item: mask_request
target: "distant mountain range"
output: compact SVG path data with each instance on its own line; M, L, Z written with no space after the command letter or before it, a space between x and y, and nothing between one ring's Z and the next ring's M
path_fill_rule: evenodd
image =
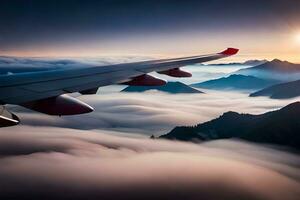
M286 61L282 61L275 59L269 62L265 60L250 60L243 63L230 63L229 65L239 64L248 65L252 65L255 67L252 67L241 69L233 73L229 76L193 84L189 86L179 82L170 82L163 86L156 86L152 87L146 86L130 86L121 91L124 92L143 92L151 90L156 90L173 94L184 93L203 93L195 88L200 88L220 90L234 90L259 91L251 94L250 96L271 96L271 98L287 98L294 97L299 95L298 82L289 84L281 84L285 82L300 80L300 64L294 64Z
M239 65L254 66L260 65L269 61L265 60L249 60L244 62L239 63L239 62L228 63L212 64L208 64L211 65L215 65L213 66L217 65L220 66L235 65Z
M143 92L151 90L155 90L169 93L173 94L186 93L203 93L202 91L198 90L187 85L183 83L179 82L168 82L166 85L162 86L129 86L122 90L121 92Z
M233 74L235 75L230 75L229 77L225 77L194 84L190 85L193 87L211 89L223 89L242 90L255 90L260 89L279 83L279 81L275 80L263 79L252 76L239 75Z
M167 134L160 136L160 138L171 139L186 141L209 140L231 138L238 138L254 142L284 145L300 149L300 125L299 121L300 111L300 102L295 102L279 110L259 115L241 114L234 112L227 112L218 118L202 124L192 127L182 126L184 127L177 127Z
M275 59L270 62L267 62L263 64L248 68L238 70L238 71L234 72L234 74L249 75L265 79L275 79L283 81L288 81L299 80L300 78L300 64L294 64L286 61L282 61L277 59Z
M278 84L274 85L250 94L250 97L265 96L269 96L270 98L277 99L293 98L294 97L300 96L300 80L295 81L286 83Z

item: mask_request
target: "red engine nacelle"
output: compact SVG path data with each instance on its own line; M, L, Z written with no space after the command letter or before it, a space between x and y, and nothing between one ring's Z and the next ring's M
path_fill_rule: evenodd
M164 71L161 71L157 73L162 74L163 74L173 77L191 77L192 75L191 73L184 71L179 68L175 68L173 69L168 70Z
M88 113L93 111L94 110L92 107L85 103L79 100L74 98L67 95L61 95L59 96L40 100L26 103L21 105L32 110L51 115L60 115L58 116L65 115L72 115Z

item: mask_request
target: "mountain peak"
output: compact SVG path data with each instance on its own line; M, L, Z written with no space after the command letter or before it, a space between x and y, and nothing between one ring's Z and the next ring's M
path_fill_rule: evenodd
M248 75L235 74L233 74L225 78L232 79L247 79L245 80L249 79L247 80L252 79L256 80L260 79L254 76Z
M279 62L283 62L279 59L276 58L271 61L271 62L275 63Z
M248 76L237 74L233 74L228 77L227 78L231 77L232 78L239 78L246 77Z
M238 74L247 75L251 75L259 78L266 79L274 79L279 81L277 82L285 81L283 82L290 81L299 80L300 72L300 64L297 64L291 63L287 61L283 61L278 59L274 59L274 60L253 67L241 69L236 72Z
M278 83L278 81L257 78L257 77L249 75L233 74L227 77L224 77L217 79L210 80L199 83L192 84L193 87L203 88L212 89L222 89L239 90L252 90L261 89L272 85Z
M267 60L263 59L265 60L248 60L241 64L253 66L255 66L266 63L267 62L269 61Z
M296 111L300 111L300 101L298 101L293 103L292 103L280 109L282 111L294 111L292 112Z
M299 96L300 96L300 79L296 81L294 81L283 83L277 84L263 89L250 94L249 96L251 97L262 96L267 96L274 99L284 99L293 98Z
M293 64L287 61L283 61L279 59L274 59L269 63L274 64Z
M223 114L221 117L224 118L234 118L239 116L240 114L236 112L230 111L224 113Z
M181 82L177 81L175 82L168 82L166 85L162 86L129 86L122 90L122 92L143 92L151 90L155 90L159 91L164 92L175 94L182 93L203 93L201 91L191 87Z

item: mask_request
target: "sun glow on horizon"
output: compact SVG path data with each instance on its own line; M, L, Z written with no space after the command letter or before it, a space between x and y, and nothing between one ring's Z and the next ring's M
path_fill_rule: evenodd
M299 32L295 34L295 39L298 45L300 45L300 32Z
M295 63L300 63L300 59L299 55L300 51L300 32L288 30L284 32L270 34L269 32L259 31L249 34L249 32L223 32L219 34L207 32L203 33L195 31L196 32L175 33L166 35L162 34L157 34L141 35L133 37L117 37L104 39L94 38L84 40L84 36L82 40L76 40L77 42L62 41L61 44L37 44L22 48L10 49L11 50L0 49L0 55L23 57L36 57L67 58L79 57L82 58L121 57L140 57L149 59L156 58L173 58L214 53L219 52L229 47L235 47L241 49L238 54L229 58L215 61L219 63L234 62L242 62L255 59L262 60L264 59L269 60L277 59L284 60Z

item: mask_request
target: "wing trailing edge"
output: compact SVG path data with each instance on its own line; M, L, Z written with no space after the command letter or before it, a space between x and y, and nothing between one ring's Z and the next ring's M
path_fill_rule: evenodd
M167 75L173 77L181 78L188 77L192 77L192 74L188 72L184 71L179 68L175 68L173 69L162 71L157 72L157 73Z

